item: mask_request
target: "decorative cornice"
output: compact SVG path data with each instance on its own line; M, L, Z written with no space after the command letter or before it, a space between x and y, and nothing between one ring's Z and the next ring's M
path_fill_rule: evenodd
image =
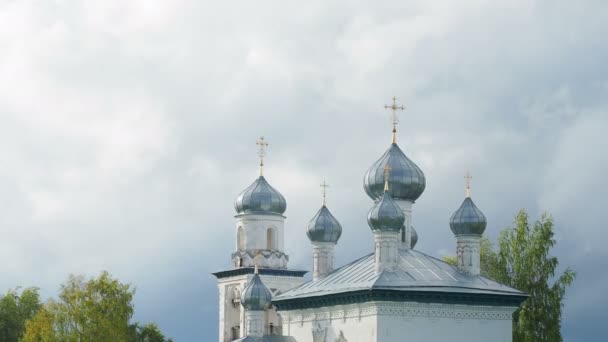
M259 274L262 275L280 276L287 277L302 277L309 271L297 270L281 269L259 268ZM223 271L211 273L219 279L243 275L254 274L254 267L244 267L230 270Z
M290 310L320 308L338 305L345 305L378 301L399 302L414 302L432 304L453 304L476 305L502 307L519 307L523 301L527 300L527 295L493 293L475 294L450 292L428 291L401 291L373 289L369 290L352 291L321 296L314 296L295 298L282 298L277 300L273 300L273 304L281 310Z
M252 221L272 221L283 222L286 217L287 216L285 216L281 214L269 212L247 212L249 213L238 214L233 217L238 218L236 219L240 218Z
M512 313L518 308L515 306L506 307L486 306L464 305L451 305L427 303L397 302L371 302L363 304L357 304L327 308L321 310L317 309L291 310L286 311L279 309L283 318L286 323L296 323L324 321L343 320L373 316L401 316L405 317L446 318L458 320L472 319L491 320L512 320Z

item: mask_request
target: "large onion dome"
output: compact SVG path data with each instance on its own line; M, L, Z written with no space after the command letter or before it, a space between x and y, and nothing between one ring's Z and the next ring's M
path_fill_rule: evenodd
M475 205L470 197L466 197L462 204L450 219L450 227L452 231L456 236L463 235L477 235L481 236L485 230L487 223L486 217L484 215Z
M390 175L389 181L391 185L390 190L391 197L396 200L408 200L413 202L420 197L424 190L426 185L425 176L418 166L405 155L396 143L392 143L384 155L369 168L364 177L364 188L366 192L373 200L377 200L383 195L384 181L384 169L387 164L392 168Z
M243 307L247 310L258 311L265 310L269 307L271 303L272 295L270 291L263 283L256 269L256 272L253 277L242 292L240 300Z
M414 248L418 241L418 235L416 231L413 226L411 226L410 235L410 248Z
M342 227L338 221L331 213L327 207L324 204L308 224L306 234L312 242L324 242L337 243L342 233Z
M261 176L257 179L236 198L234 206L238 214L253 213L266 213L283 214L286 209L286 202L284 197L267 182L263 176Z
M389 190L387 188L383 193L383 194L370 210L368 214L368 223L373 231L387 231L400 232L405 221L405 217L401 209L395 201L391 197Z

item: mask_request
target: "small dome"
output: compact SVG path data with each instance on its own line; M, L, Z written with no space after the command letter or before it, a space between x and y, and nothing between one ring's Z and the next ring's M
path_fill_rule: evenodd
M307 227L307 235L312 242L326 242L337 243L342 233L342 228L340 224L325 205L323 205L310 222Z
M247 285L243 291L241 295L241 303L243 307L247 310L260 311L265 310L269 307L271 303L272 295L270 291L263 283L258 273L255 273L253 277Z
M366 192L373 200L377 200L382 196L384 187L384 168L388 164L392 167L389 180L391 185L390 190L390 194L394 200L408 200L413 202L418 199L425 189L426 183L425 176L418 166L405 155L396 143L393 143L380 159L369 168L364 177L364 188Z
M398 232L402 229L405 219L405 217L401 209L395 201L391 197L390 192L385 191L381 198L377 201L368 213L368 223L373 231L391 231Z
M456 236L463 235L482 235L485 230L487 223L485 216L475 205L470 197L466 197L464 201L457 211L454 213L450 219L450 227L452 231Z
M411 228L410 234L411 232L410 239L410 248L414 248L418 241L418 235L416 231L412 225Z
M234 206L238 214L251 213L266 213L283 214L286 209L286 202L284 197L267 182L263 176L260 176L246 189L236 198Z

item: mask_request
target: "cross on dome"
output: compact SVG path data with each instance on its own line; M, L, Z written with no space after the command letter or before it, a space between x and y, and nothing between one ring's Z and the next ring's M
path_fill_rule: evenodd
M388 163L387 163L384 168L385 187L384 191L386 192L389 191L389 179L390 173L392 169Z
M394 95L392 99L393 101L392 105L385 105L384 108L386 109L390 109L392 112L393 133L392 136L392 143L396 143L396 127L399 121L397 114L398 109L403 111L405 109L404 106L398 106L397 103L397 99Z
M267 143L262 135L257 141L255 144L259 146L258 155L260 159L260 176L263 176L264 158L266 154L266 150L264 149L269 146L268 141Z
M471 185L471 181L472 177L469 171L468 170L464 177L465 181L466 193L466 197L469 198L471 197L471 193L470 189Z
M255 253L254 262L254 274L258 274L259 270L259 260L260 250L258 249L256 249L254 253Z
M327 184L325 180L322 181L324 182L320 184L320 186L322 189L322 194L323 200L322 205L325 206L326 204L326 194L327 188L331 187Z

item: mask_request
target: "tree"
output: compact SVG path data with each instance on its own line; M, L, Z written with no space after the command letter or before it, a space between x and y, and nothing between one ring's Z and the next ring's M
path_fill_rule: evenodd
M485 276L531 295L513 315L513 342L551 342L562 341L561 330L561 318L564 298L567 287L572 284L576 275L569 267L557 278L556 271L559 264L557 258L549 254L551 249L555 244L553 226L553 220L550 215L544 214L530 227L528 214L524 209L517 213L514 222L514 227L510 227L502 231L498 240L498 250L495 251L489 239L483 236L480 251L481 273ZM456 257L445 257L446 262L456 265Z
M156 325L152 324L144 325L140 329L138 324L129 324L134 310L132 302L135 291L129 284L124 284L113 278L106 272L102 272L99 277L91 279L85 281L84 277L70 275L66 283L62 285L58 300L49 300L27 324L22 342L77 342L81 341L94 342L118 341L149 342L165 342L164 337Z
M41 306L39 293L37 288L26 288L19 294L17 290L9 290L5 295L0 297L0 341L13 342L17 342L22 337L25 327L26 321L31 318L37 313Z
M142 326L138 324L132 325L132 336L129 342L172 342L172 339L166 339L162 333L157 325L153 323L149 323Z
M561 320L563 304L566 289L575 279L576 273L569 268L556 278L556 269L559 263L556 257L549 255L550 250L555 244L552 216L545 214L530 227L528 220L528 213L522 209L515 217L515 227L506 229L500 234L495 268L491 270L494 279L500 282L528 293L530 296L514 314L513 339L518 342L527 342L562 341L561 330Z

